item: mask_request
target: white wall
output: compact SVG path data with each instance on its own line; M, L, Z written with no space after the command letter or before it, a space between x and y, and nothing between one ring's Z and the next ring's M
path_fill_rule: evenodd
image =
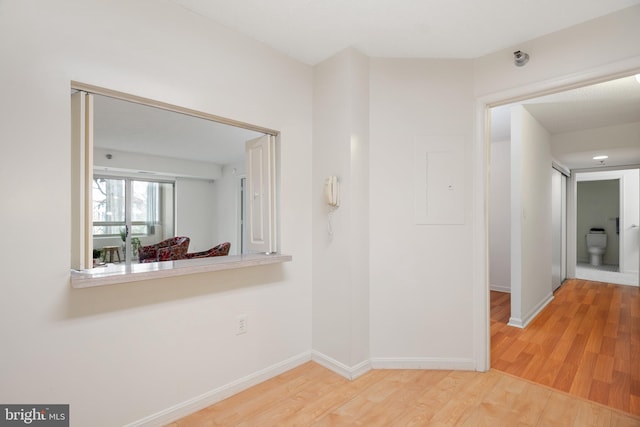
M355 376L368 366L369 352L369 151L369 59L353 49L347 49L318 65L314 70L314 97L313 208L314 220L313 243L313 346L317 360L349 377ZM331 215L332 234L328 233L329 209L323 197L324 180L331 175L337 175L340 187L340 205Z
M453 367L472 369L474 365L473 328L472 250L471 246L472 232L470 209L472 198L471 150L473 139L473 123L474 111L472 62L467 60L371 59L370 174L371 334L371 353L374 366ZM459 150L463 154L459 159L464 175L464 223L457 225L417 225L414 207L414 172L414 153L418 151Z
M522 105L512 107L511 124L511 288L511 314L510 325L525 327L552 298L551 217L551 168L550 135Z
M320 177L330 170L317 169L316 156L339 173L353 160L349 151L314 144L312 181L312 69L167 2L103 0L0 1L0 89L1 139L6 146L0 161L0 178L8 185L0 218L6 226L0 257L3 261L3 297L0 301L2 337L12 345L2 347L0 402L71 402L74 425L121 425L197 397L307 352L311 347L311 292L312 253L318 243L315 232L326 225L324 214L317 217L322 191ZM486 367L487 319L485 202L487 169L482 117L474 117L474 94L482 98L477 105L640 68L640 7L636 7L519 45L532 59L525 68L512 66L512 47L475 60L425 60L373 59L370 65L369 219L370 244L369 261L371 354L377 363L430 366ZM281 130L281 249L295 258L291 264L82 290L70 290L69 83L72 79ZM465 208L463 225L415 226L410 170L415 142L460 148L465 154ZM345 254L359 263L359 275L367 261L358 259L342 245L325 265L313 264L314 282L332 268L345 273ZM33 267L33 242L42 239L43 229L58 248ZM232 332L235 315L249 313L249 333L238 338ZM362 281L359 276L353 289L360 305ZM335 314L344 318L351 313L338 306ZM366 306L353 309L360 322ZM347 229L336 217L336 232ZM339 117L327 121L339 126ZM360 130L361 118L352 123Z
M203 251L212 247L219 241L216 224L218 220L217 215L218 198L217 183L209 180L200 180L181 178L177 178L175 182L176 216L176 226L175 235L180 236L186 236L190 237L189 252Z
M565 86L574 83L592 79L598 79L613 73L631 74L638 69L637 58L640 54L640 46L636 41L640 33L640 4L605 16L498 51L474 60L474 86L476 95L504 101L512 97L528 96L533 91ZM521 50L530 54L531 60L523 67L516 67L513 63L513 52L517 50Z
M640 7L636 7L473 60L370 59L370 171L370 302L371 358L374 366L475 367L482 369L488 366L488 316L486 263L488 236L486 232L487 156L484 140L484 115L473 118L474 96L481 98L476 105L527 95L624 71L640 70L640 46L633 41L640 38ZM465 224L456 226L416 226L413 211L412 165L416 145L462 149L465 169ZM342 251L316 253L317 245L330 244L315 237L324 231L327 216L323 213L314 215L314 310L318 303L325 307L347 291L319 278L334 278L328 269L335 269L338 274L348 271ZM312 191L321 205L322 174L333 170L343 173L352 157L344 141L334 144L327 136L319 137L314 133L314 184ZM334 64L335 69L324 76L333 83L325 87L316 86L316 95L324 88L332 93L322 100L323 109L314 98L314 126L322 119L339 135L350 126L341 106L346 96L339 89L349 90L349 86L341 86L340 66ZM513 51L521 48L533 55L530 63L521 69L513 65ZM339 303L333 312L337 319L347 319L348 314ZM337 166L320 171L316 162L329 162ZM349 345L332 342L327 347L344 349ZM336 216L333 229L346 226ZM318 300L321 294L329 296L322 304ZM549 180L550 160L544 170ZM322 117L335 109L336 116ZM314 71L319 72L329 63L324 63ZM318 290L316 286L329 286L327 290ZM347 339L337 332L336 340ZM526 294L527 302L536 296ZM317 317L314 312L314 338ZM550 253L548 244L544 253ZM550 258L548 276L550 282Z
M623 157L628 156L626 149L633 147L636 148L640 142L640 122L635 122L618 125L578 131L560 133L552 135L551 139L552 145L552 153L555 157L567 153L600 151L603 139L607 141L607 151L611 158L618 152ZM599 165L594 163L594 167Z
M0 334L8 344L2 346L0 401L6 403L45 402L70 403L73 426L119 426L171 408L188 400L216 396L213 391L289 361L308 359L311 345L311 101L312 69L202 18L171 2L141 1L62 0L58 1L0 1L0 90L1 140L0 176L5 184L0 220L6 225L3 237L12 244L0 248L3 270L0 304ZM70 83L72 79L251 123L281 131L281 250L294 256L292 263L86 289L71 289L69 282L70 252ZM33 241L41 242L45 234L53 249L35 262ZM249 315L249 333L238 337L234 333L235 316Z
M213 163L173 158L121 151L94 147L94 168L97 172L102 169L107 170L121 169L136 172L140 171L158 173L171 177L175 176L213 180L218 179L221 175L221 166ZM113 158L107 159L106 154L111 154Z
M510 282L511 278L511 208L510 185L510 141L493 142L491 146L489 188L489 273L491 290L509 292L511 288Z

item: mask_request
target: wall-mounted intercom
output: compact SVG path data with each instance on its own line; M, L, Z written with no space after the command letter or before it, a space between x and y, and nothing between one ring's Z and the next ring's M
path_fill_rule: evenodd
M328 205L332 207L339 207L339 184L338 180L336 176L328 176L325 181L325 200Z

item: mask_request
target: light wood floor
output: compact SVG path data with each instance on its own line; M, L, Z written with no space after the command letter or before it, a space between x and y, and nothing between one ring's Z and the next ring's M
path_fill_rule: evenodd
M565 284L554 300L526 330L506 326L509 316L508 294L491 293L492 362L497 367L486 373L454 371L394 370L373 370L353 381L349 381L312 361L173 423L168 427L223 426L459 426L640 427L640 418L628 412L639 413L640 369L640 289L576 281Z
M491 291L491 332L492 368L640 416L640 288L574 279L566 281L556 293L554 299L525 330L506 325L510 316L510 294Z
M640 427L640 418L494 370L486 373L454 371L396 370L373 370L353 381L349 381L312 361L171 424L168 427L238 426L433 426L441 427L460 426L522 427L526 426L547 427Z

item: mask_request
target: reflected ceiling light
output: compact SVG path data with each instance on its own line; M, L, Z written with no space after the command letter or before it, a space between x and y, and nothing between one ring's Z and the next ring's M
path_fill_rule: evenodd
M594 155L593 160L604 160L608 158L608 156L606 155L597 155L599 156L595 156Z
M635 77L636 80L639 84L640 82L640 74L636 74Z

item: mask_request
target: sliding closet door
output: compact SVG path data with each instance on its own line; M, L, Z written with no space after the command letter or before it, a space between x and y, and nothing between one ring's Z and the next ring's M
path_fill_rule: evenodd
M552 201L551 205L552 209L552 248L551 252L552 260L552 287L554 291L559 288L566 277L566 177L556 169L552 169Z

